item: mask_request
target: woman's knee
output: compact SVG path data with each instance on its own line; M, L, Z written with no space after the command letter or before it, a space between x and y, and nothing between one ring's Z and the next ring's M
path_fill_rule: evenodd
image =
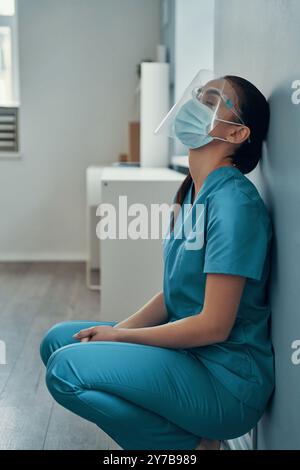
M68 326L71 322L65 322L61 322L54 325L47 331L42 340L40 344L40 355L43 362L46 366L50 357L56 350L64 345L62 339L65 335L65 331Z
M64 347L55 351L51 356L50 360L48 361L46 373L46 384L48 389L51 394L59 403L64 404L63 402L68 399L74 394L81 390L77 380L72 363L69 357L71 352L69 346Z

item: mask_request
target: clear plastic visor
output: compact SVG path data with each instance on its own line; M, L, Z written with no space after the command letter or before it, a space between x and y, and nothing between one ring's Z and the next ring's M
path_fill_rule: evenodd
M155 130L154 133L159 135L163 134L176 139L175 125L177 117L179 120L183 112L189 114L191 118L199 112L199 107L201 107L201 111L205 116L205 127L197 130L197 132L207 135L214 130L217 125L221 122L227 122L239 125L244 125L241 114L238 97L234 89L228 80L216 77L212 71L205 70L201 70L196 76L184 92L182 96L165 117ZM190 119L192 127L194 119Z

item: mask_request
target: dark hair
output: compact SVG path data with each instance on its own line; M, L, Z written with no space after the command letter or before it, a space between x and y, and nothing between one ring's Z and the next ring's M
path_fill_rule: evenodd
M244 174L251 172L257 165L262 155L262 146L268 132L270 117L270 110L268 102L264 96L252 83L245 79L237 76L227 75L224 78L232 85L239 98L239 107L241 112L241 116L246 126L248 126L251 132L250 137L250 142L246 141L236 150L233 156L233 164ZM177 193L174 202L181 205L192 180L190 173L188 173Z
M233 162L242 173L246 174L252 171L257 165L262 155L262 144L266 137L268 130L270 118L270 110L268 102L264 96L252 83L245 79L237 76L228 75L224 77L232 85L240 99L240 106L241 116L246 126L250 127L250 144L247 140L237 149L233 157Z

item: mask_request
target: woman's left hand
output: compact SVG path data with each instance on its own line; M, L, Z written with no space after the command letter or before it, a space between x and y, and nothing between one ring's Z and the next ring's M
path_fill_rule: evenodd
M118 341L118 329L112 326L108 325L103 325L97 326L81 330L72 337L79 340L82 342L97 341Z

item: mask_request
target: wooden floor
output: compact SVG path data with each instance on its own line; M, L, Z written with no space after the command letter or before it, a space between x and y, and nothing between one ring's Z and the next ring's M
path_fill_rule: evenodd
M117 444L94 424L88 422L66 410L53 401L46 388L44 381L45 368L39 356L39 345L43 335L49 327L58 322L68 320L99 320L99 293L87 289L85 285L85 268L83 263L0 263L0 339L6 343L6 365L0 365L0 449L119 449Z

